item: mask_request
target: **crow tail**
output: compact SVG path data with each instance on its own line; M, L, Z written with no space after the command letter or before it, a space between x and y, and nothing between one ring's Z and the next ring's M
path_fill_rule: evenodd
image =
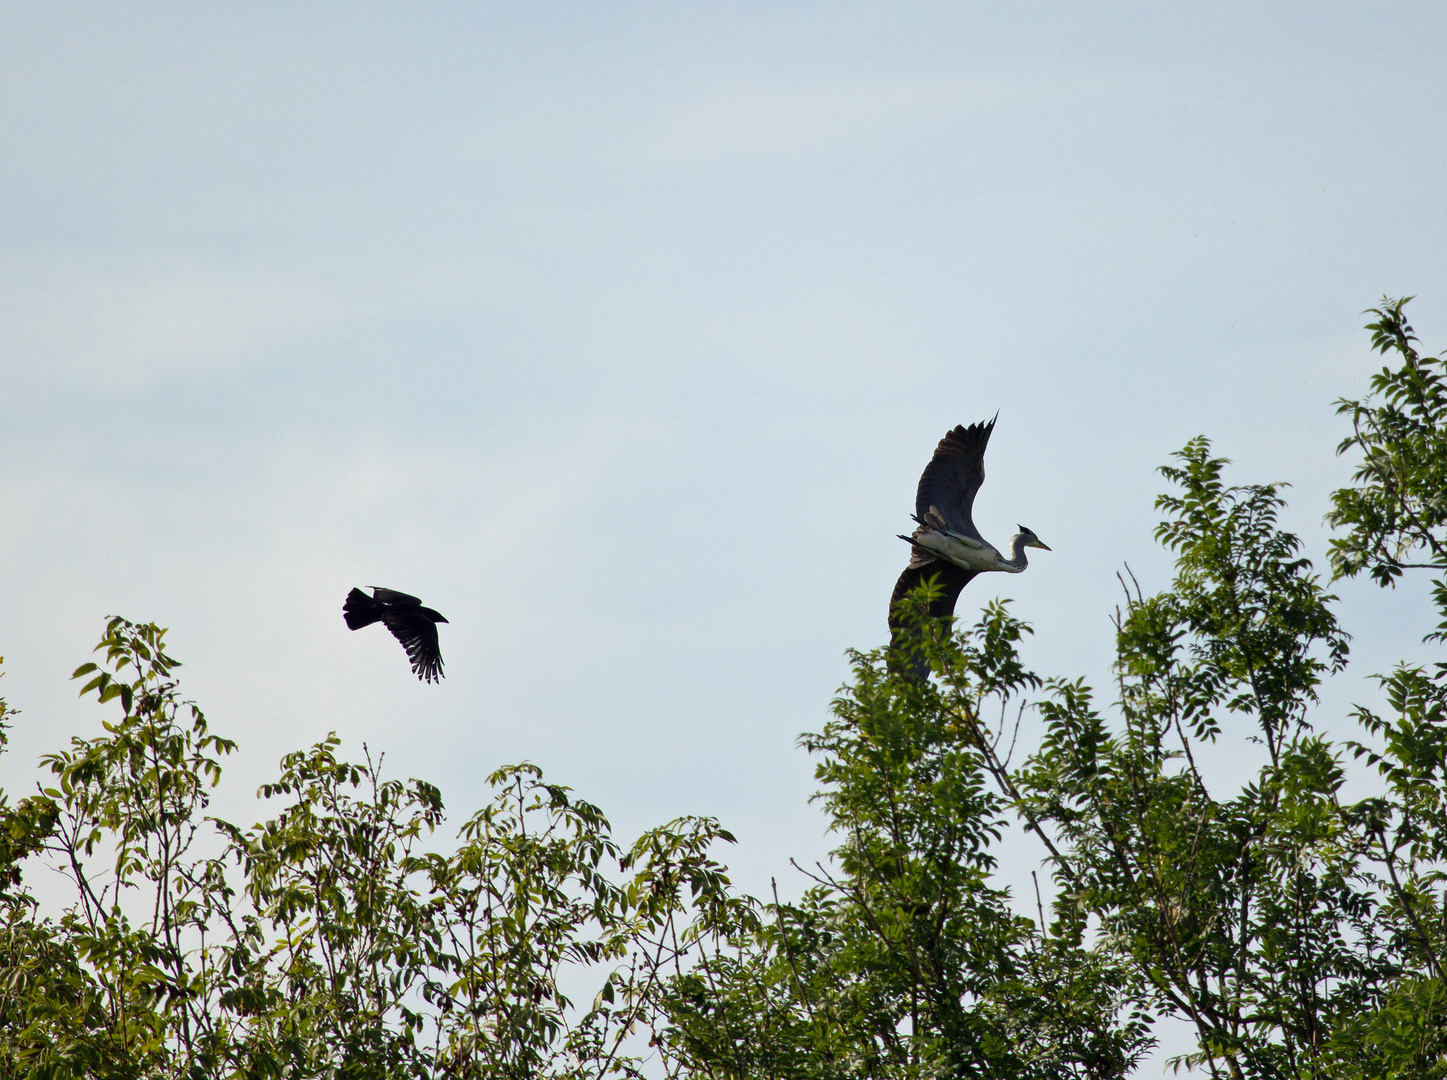
M383 614L383 606L358 588L353 588L349 593L344 604L344 618L349 629L356 630L379 621Z

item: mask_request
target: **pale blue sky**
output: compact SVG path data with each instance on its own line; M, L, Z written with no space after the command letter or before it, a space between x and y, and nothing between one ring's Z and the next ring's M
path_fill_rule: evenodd
M469 810L489 769L526 756L604 807L624 833L684 812L718 814L742 839L733 861L750 889L825 847L797 734L822 725L849 647L879 644L919 471L947 427L1001 413L975 519L999 543L1022 521L1051 545L1023 576L977 580L960 609L1006 594L1039 631L1027 654L1044 672L1105 678L1116 571L1127 560L1152 588L1168 568L1150 540L1157 464L1198 432L1238 462L1235 479L1294 481L1292 520L1320 562L1325 494L1346 477L1331 400L1361 390L1372 365L1359 312L1385 292L1421 294L1411 310L1429 348L1447 347L1447 85L1440 4L152 4L44 3L0 9L0 633L7 697L25 711L2 775L12 785L39 753L100 721L66 681L112 612L168 625L191 692L242 746L221 810L251 820L250 793L284 752L338 729L354 753L365 740ZM445 684L421 687L386 634L347 632L339 604L357 583L414 591L444 612ZM1350 584L1341 590L1359 661L1332 701L1363 696L1361 676L1414 649L1425 626L1415 599Z

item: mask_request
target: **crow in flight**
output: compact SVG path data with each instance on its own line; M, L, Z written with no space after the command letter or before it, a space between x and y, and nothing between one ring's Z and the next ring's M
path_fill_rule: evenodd
M413 670L421 681L434 682L442 679L442 665L436 623L449 621L437 611L423 606L419 598L386 588L372 587L373 597L368 597L361 589L352 588L344 604L344 616L347 626L353 631L381 620L406 650Z

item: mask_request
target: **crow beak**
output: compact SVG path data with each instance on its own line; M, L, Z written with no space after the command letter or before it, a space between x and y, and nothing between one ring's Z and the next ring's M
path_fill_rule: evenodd
M439 615L435 621L443 623L447 623L450 621L445 618Z

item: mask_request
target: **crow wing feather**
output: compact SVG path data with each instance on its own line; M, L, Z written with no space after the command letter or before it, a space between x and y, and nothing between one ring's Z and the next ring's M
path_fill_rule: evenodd
M372 586L375 601L392 606L421 608L421 602L417 597L387 588Z
M407 608L388 610L383 616L383 621L389 630L405 648L414 673L422 680L428 682L438 681L442 675L442 661L436 624L422 611L419 600L417 608Z

